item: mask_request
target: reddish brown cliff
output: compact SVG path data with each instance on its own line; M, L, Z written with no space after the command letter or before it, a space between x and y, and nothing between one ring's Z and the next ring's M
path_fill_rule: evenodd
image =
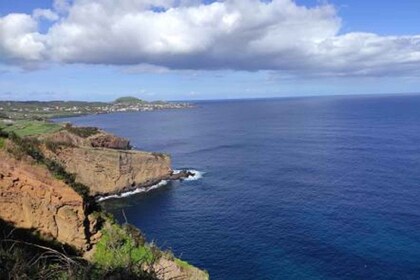
M44 139L47 143L54 143L59 146L52 149L47 147L52 145L51 144L44 147L43 151L46 156L58 162L64 166L67 172L76 174L76 181L77 181L89 187L91 195L102 195L118 193L130 189L141 186L146 186L157 183L161 180L169 178L172 172L171 167L171 161L169 156L163 154L119 149L129 145L128 141L124 141L123 139L104 132L101 132L90 137L83 138L65 131L61 131L49 136ZM118 149L103 148L105 147L117 147Z
M26 158L18 160L15 159L2 149L0 153L0 219L11 223L18 228L31 229L36 231L45 238L54 239L83 251L89 248L90 244L90 239L94 232L89 232L85 225L89 223L85 211L86 206L82 197L78 194L69 186L63 182L54 178L44 166L34 163L30 158Z

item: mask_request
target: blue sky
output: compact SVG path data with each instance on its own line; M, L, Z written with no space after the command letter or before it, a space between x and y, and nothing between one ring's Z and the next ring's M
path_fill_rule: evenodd
M68 100L111 100L122 95L133 95L150 100L176 100L242 98L344 94L413 93L420 92L420 80L416 68L420 69L420 40L416 35L420 34L420 1L383 1L333 0L329 1L301 0L286 4L270 5L266 22L270 22L270 26L244 38L243 34L249 34L248 26L261 26L260 18L251 19L254 2L249 0L246 5L231 3L213 10L215 16L208 18L204 26L201 21L189 29L197 17L202 17L196 4L187 4L181 7L170 1L161 1L166 9L173 8L180 18L154 17L147 28L142 30L143 18L151 8L147 6L148 1L138 1L138 13L132 22L127 22L127 17L120 16L132 12L131 4L114 14L115 7L102 7L106 13L91 14L98 10L79 3L68 3L66 10L60 10L54 1L1 0L0 8L0 99L37 100L63 99ZM95 20L109 26L125 26L118 34L106 34L107 28L94 33L99 27L76 16L84 11ZM77 37L69 29L76 26L86 32ZM217 15L227 20L228 26L214 27L219 21ZM36 16L35 9L48 9L55 19L43 12ZM27 14L25 18L11 19L10 13ZM26 39L30 33L31 41L13 40L20 35ZM194 13L194 17L185 25L183 19ZM303 46L289 43L304 40ZM293 26L290 34L284 25ZM126 46L120 41L130 37ZM365 46L370 49L367 54L361 48ZM306 32L307 26L314 26L313 30ZM157 34L165 34L165 42ZM230 15L240 15L241 21ZM37 26L35 31L31 25L34 21ZM150 35L148 29L157 27ZM131 48L133 40L139 44ZM106 40L107 45L96 43ZM186 9L192 10L183 16ZM291 11L284 12L283 6Z

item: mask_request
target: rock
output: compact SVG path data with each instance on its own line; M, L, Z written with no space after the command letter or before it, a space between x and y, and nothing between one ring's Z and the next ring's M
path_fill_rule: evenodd
M87 138L82 138L71 134L65 131L60 132L50 135L44 140L51 142L61 143L66 139L71 142L58 149L51 150L44 146L43 151L45 156L58 162L65 167L66 171L76 175L76 181L81 183L89 187L91 195L105 195L119 193L134 188L144 186L150 186L170 177L172 172L171 167L171 161L168 155L130 150L118 149L117 148L129 147L129 141L103 132ZM96 144L96 148L91 146Z
M91 195L105 195L119 193L132 188L152 185L160 181L169 177L171 173L171 161L169 156L163 155L158 157L151 153L136 151L122 151L107 149L76 147L64 148L60 153L56 154L50 152L45 154L63 165L67 172L76 174L76 181L81 183L89 187Z
M0 219L11 223L16 227L26 229L35 229L42 236L49 239L54 239L60 242L71 246L81 251L87 250L90 246L90 236L93 232L85 229L84 225L87 218L85 214L86 205L82 197L78 194L69 186L63 182L54 178L44 166L32 163L27 160L21 160L17 161L4 151L0 151L0 169L4 173L0 180Z
M181 171L176 173L172 173L169 179L172 180L182 180L194 175L196 174L188 170L183 170Z
M127 139L108 134L98 134L100 135L95 135L89 138L92 147L97 147L113 149L124 150L128 150L132 147L130 147L130 143Z
M173 258L168 258L163 256L155 263L153 267L154 271L157 271L157 278L160 280L182 279L199 280L208 280L209 278L208 273L184 262L178 260L178 262Z

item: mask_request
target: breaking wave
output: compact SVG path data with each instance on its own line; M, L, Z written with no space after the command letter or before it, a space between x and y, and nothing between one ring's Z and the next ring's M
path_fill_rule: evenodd
M118 194L111 195L97 198L98 203L99 202L104 201L110 199L116 199L123 198L134 195L135 194L141 193L145 193L158 188L164 186L168 184L168 182L167 180L163 180L157 184L153 185L149 187L141 187L134 190L125 192Z

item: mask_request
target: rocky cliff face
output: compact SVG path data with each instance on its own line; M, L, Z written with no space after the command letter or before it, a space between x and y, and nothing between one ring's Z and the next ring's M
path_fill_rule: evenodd
M33 230L39 233L45 239L55 240L73 247L82 253L87 260L94 251L102 234L102 219L90 213L86 200L69 185L53 176L46 166L45 161L38 163L27 155L21 155L19 159L7 151L9 147L16 147L12 142L3 138L3 146L0 150L0 219L10 223L17 228ZM43 156L61 163L67 171L75 174L78 181L89 187L92 195L113 193L122 191L130 187L153 184L161 180L171 177L170 159L167 155L127 150L120 150L105 148L111 145L122 147L129 144L119 138L108 135L83 138L61 130L57 134L44 136L38 144ZM152 267L157 271L162 271L157 279L208 279L207 273L179 260L162 257ZM96 142L101 147L93 147L92 141L98 137L109 140Z
M29 159L16 160L4 151L0 151L0 219L11 223L16 227L26 229L32 229L36 231L45 238L54 239L62 243L67 244L81 251L87 250L90 246L90 239L95 234L94 227L89 227L89 219L85 213L86 206L82 197L78 194L69 186L53 177L45 167L36 164Z
M104 195L117 193L140 186L145 186L157 183L161 180L169 178L172 172L170 157L164 154L152 153L129 150L122 150L121 148L128 147L129 143L121 138L108 134L103 133L84 139L64 131L62 131L48 137L47 141L62 145L54 150L44 148L44 155L57 161L65 167L67 172L76 174L76 180L85 185L89 186L91 195ZM111 149L108 147L115 147L118 149Z
M160 271L161 273L157 276L161 280L186 279L197 280L208 280L209 276L207 272L204 271L190 265L186 266L180 265L177 261L162 257L157 262L154 266L155 271ZM178 262L183 263L182 260Z
M101 134L92 137L89 139L92 147L97 147L113 149L126 150L130 149L130 144L128 140L123 138L107 134Z
M170 158L167 156L154 155L150 153L134 151L121 151L105 149L78 147L76 148L66 148L49 155L64 166L68 172L76 174L76 180L81 183L90 187L90 195L104 195L118 193L134 187L149 185L156 183L163 179L171 175Z

